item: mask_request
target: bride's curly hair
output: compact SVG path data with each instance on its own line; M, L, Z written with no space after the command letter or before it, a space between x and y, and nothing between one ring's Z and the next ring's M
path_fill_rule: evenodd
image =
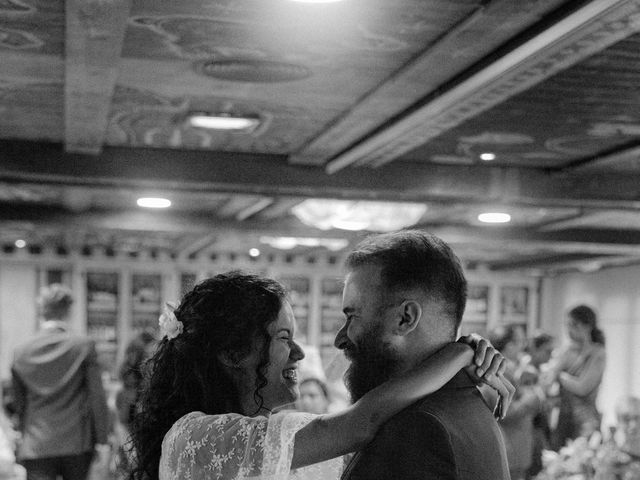
M270 279L237 271L232 271L204 280L184 295L174 314L183 325L183 332L171 339L164 338L145 368L146 373L136 415L132 427L130 445L133 461L130 472L130 480L157 480L162 441L166 433L177 420L189 412L200 411L206 414L218 414L234 412L250 415L256 412L242 412L236 388L219 358L223 355L237 359L245 358L256 345L261 345L260 360L256 370L256 381L254 395L259 410L264 402L259 390L267 385L266 370L269 360L270 337L267 327L276 320L286 297L286 291L280 283Z

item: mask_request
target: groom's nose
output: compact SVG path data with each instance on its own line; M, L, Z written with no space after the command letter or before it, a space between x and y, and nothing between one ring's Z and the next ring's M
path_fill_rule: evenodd
M346 322L339 330L336 335L334 342L334 346L342 351L350 342L350 341L347 335L347 326Z

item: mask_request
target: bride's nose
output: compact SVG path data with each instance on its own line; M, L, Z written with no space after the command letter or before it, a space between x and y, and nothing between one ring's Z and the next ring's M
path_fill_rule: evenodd
M302 360L305 356L305 354L301 346L296 342L292 342L290 353L290 358L296 361Z

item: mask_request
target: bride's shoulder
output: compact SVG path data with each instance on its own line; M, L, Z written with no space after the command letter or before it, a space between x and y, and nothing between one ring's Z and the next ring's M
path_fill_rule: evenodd
M205 430L209 430L214 427L219 429L240 422L244 419L248 418L236 413L212 414L206 414L200 411L194 411L186 414L177 420L172 426L168 433L170 436L179 436L186 432L190 433Z
M198 411L194 411L184 415L174 423L169 432L170 436L179 436L187 432L191 436L195 432L215 432L219 433L234 432L238 430L250 430L254 429L265 430L268 425L271 429L276 428L287 430L298 430L318 416L316 415L294 411L284 411L274 414L269 417L250 417L238 413L208 414Z

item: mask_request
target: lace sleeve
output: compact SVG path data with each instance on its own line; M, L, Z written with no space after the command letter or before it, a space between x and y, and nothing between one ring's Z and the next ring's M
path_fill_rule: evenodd
M198 480L238 480L249 479L272 480L283 480L291 478L332 478L328 477L291 476L290 468L296 432L315 418L313 415L296 412L285 412L266 417L246 417L238 414L206 415L200 412L191 412L177 421L164 438L160 463L160 480L175 480L179 479Z

